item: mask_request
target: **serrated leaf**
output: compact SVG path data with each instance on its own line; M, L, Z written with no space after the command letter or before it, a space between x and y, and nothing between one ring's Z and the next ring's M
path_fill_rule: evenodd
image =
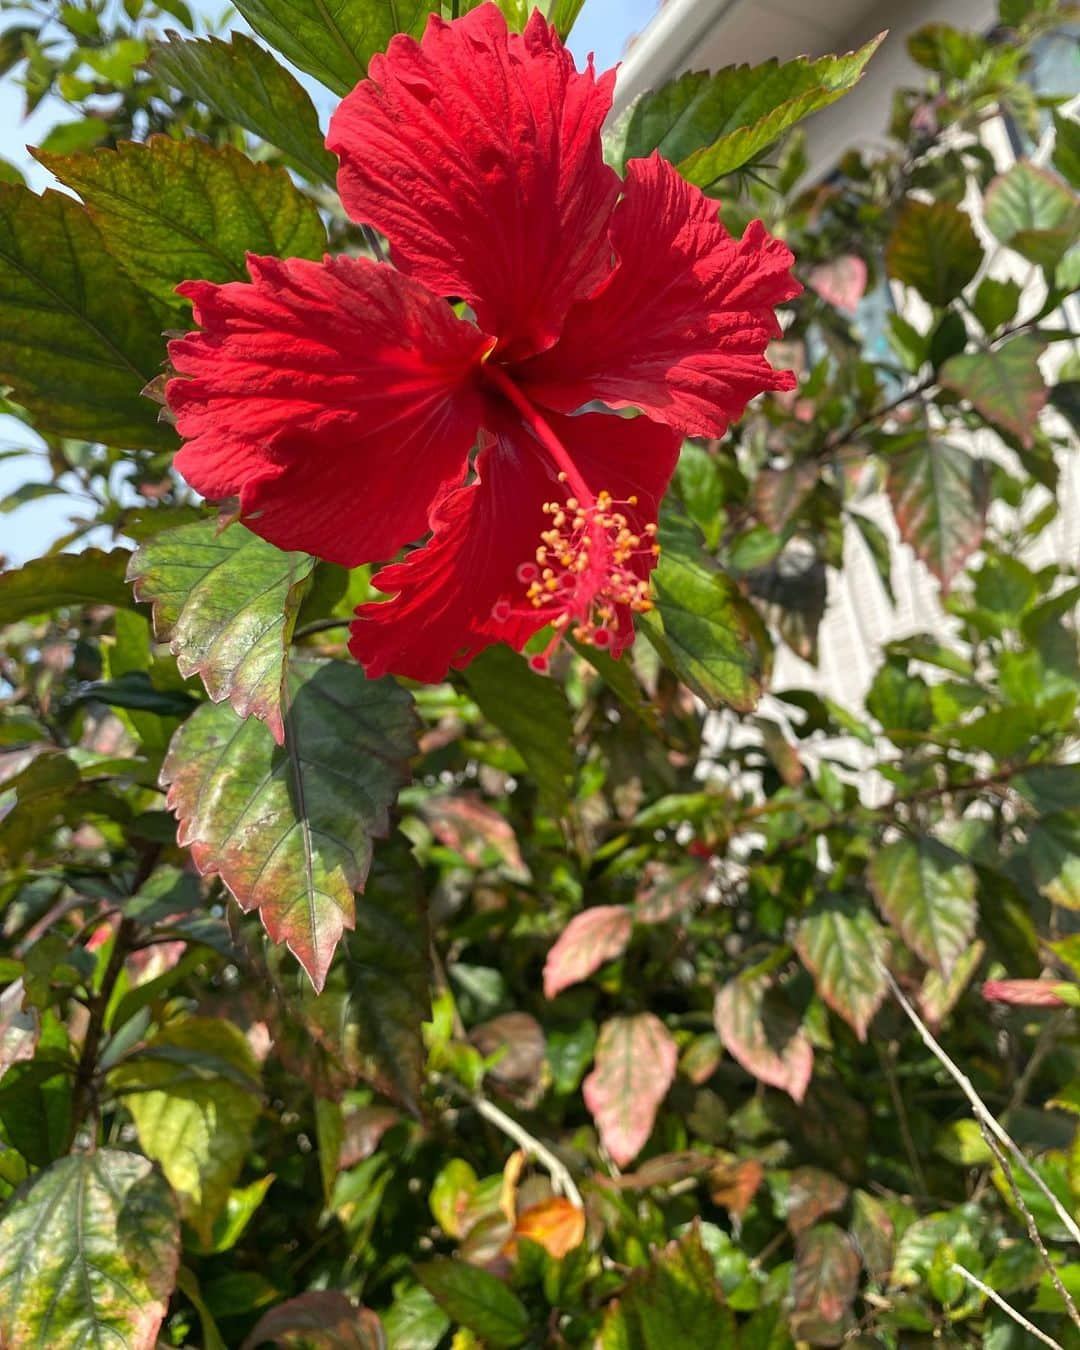
M438 1258L416 1268L416 1276L453 1321L474 1332L493 1350L510 1350L526 1341L531 1325L530 1315L518 1296L495 1276L481 1268L448 1258Z
M134 1350L152 1350L173 1288L179 1259L179 1226L173 1194L147 1158L106 1148L90 1155L74 1155L58 1160L12 1200L0 1224L0 1335L9 1350L78 1350L87 1345L119 1344Z
M861 1262L849 1235L834 1224L822 1224L803 1234L797 1242L795 1268L792 1280L793 1306L790 1323L793 1336L817 1346L834 1346L844 1343L851 1321L851 1307L857 1291Z
M967 950L973 937L977 915L975 870L960 856L930 836L921 835L916 838L902 838L884 846L872 857L868 869L869 884L881 911L915 953L930 966L946 975Z
M234 122L281 151L289 161L313 182L334 184L337 167L337 159L325 147L314 104L296 78L260 45L242 33L231 33L229 43L215 37L186 40L171 31L165 40L152 44L150 66L159 76L193 100L201 102L225 120Z
M303 1347L307 1350L385 1350L386 1340L380 1320L372 1310L354 1306L344 1294L335 1290L318 1290L295 1296L264 1313L242 1345L240 1350L251 1350L268 1343L284 1347Z
M1040 891L1055 904L1070 910L1080 911L1080 814L1061 811L1045 817L1035 825L1020 856L1021 862Z
M612 1018L601 1026L596 1048L594 1068L583 1084L584 1101L597 1126L604 1147L620 1167L633 1160L645 1145L652 1131L658 1109L674 1079L678 1054L676 1044L658 1017L649 1012L629 1016Z
M642 630L670 670L712 709L727 704L742 712L753 709L762 691L766 664L765 642L755 615L732 580L718 571L707 560L692 530L680 522L669 522L660 526L662 557L653 577L657 609L641 619Z
M882 38L883 34L855 52L812 60L803 57L781 64L774 59L755 66L731 66L716 72L689 72L654 93L648 94L635 105L627 130L626 158L643 157L658 149L691 182L703 188L755 159L771 144L809 114L834 102L855 85Z
M162 532L140 545L132 556L127 574L138 600L152 603L154 630L159 639L168 640L182 676L200 675L213 702L228 700L240 718L255 715L265 721L279 745L284 736L283 703L286 655L305 586L315 562L308 554L282 552L237 523L222 531L212 518Z
M430 13L441 13L440 0L395 0L392 5L383 0L239 0L237 8L256 33L296 66L313 76L342 97L367 75L368 62L373 54L385 50L391 38L400 31L419 39L423 32Z
M1048 392L1038 365L1042 344L1032 335L1024 334L1013 338L998 347L954 356L944 363L939 374L940 383L966 399L985 417L1009 431L1027 448L1033 444L1039 414L1047 400Z
M989 482L984 464L957 445L928 437L889 459L886 487L901 536L946 588L982 539L988 506Z
M255 163L233 146L214 147L203 141L158 135L143 143L120 142L116 148L69 155L37 153L36 157L63 183L80 194L111 253L119 259L137 285L168 305L188 308L174 292L179 283L192 277L218 282L247 281L246 253L320 259L326 247L326 232L314 203L298 189L284 168Z
M795 946L802 961L814 976L816 987L823 1000L850 1025L860 1040L865 1040L867 1029L886 994L886 983L877 965L878 959L884 959L888 946L888 935L869 911L848 900L836 899L825 903L800 920L796 931Z
M338 940L355 922L354 891L363 889L371 861L373 838L386 836L390 806L409 777L408 760L415 748L415 722L410 697L391 680L367 681L358 667L345 663L296 660L288 667L284 746L277 746L268 728L256 719L240 720L227 703L201 707L176 734L163 767L162 780L169 785L167 801L180 820L179 839L203 874L218 873L244 910L258 909L271 940L287 942L317 988L322 988Z
M1069 247L1076 242L1077 231L1080 227L1080 205L1075 194L1053 172L1022 159L1006 173L995 179L987 190L984 202L984 216L987 225L996 238L1029 260L1052 271Z
M885 263L890 276L914 288L932 305L943 306L956 297L974 277L982 261L983 252L968 215L947 201L924 202L909 197L894 227L886 248Z
M793 1009L779 997L771 994L767 980L735 978L717 992L714 1008L714 1024L725 1048L747 1072L762 1082L785 1091L797 1102L803 1101L813 1070L813 1048Z
M151 1054L166 1047L188 1052L207 1061L206 1072L193 1072L191 1064L178 1060L133 1056L110 1075L110 1086L123 1096L144 1154L158 1162L179 1199L182 1218L191 1224L203 1246L210 1243L214 1222L224 1209L232 1186L251 1147L252 1130L260 1109L259 1098L236 1078L216 1073L217 1060L231 1066L254 1087L259 1078L258 1065L241 1030L220 1018L190 1016L168 1023L147 1045Z
M534 780L541 797L553 810L560 811L568 802L568 780L573 767L573 730L570 709L562 689L553 681L530 670L525 659L505 645L496 645L488 649L463 672L464 683L486 719L502 732L521 756Z
M619 1299L608 1306L597 1342L597 1350L651 1350L677 1344L696 1347L734 1345L737 1337L733 1312L724 1305L724 1293L717 1279L713 1260L703 1243L697 1224L651 1257L649 1264L634 1271Z
M0 382L12 384L15 396L31 413L39 431L100 441L119 448L176 448L173 429L157 420L158 408L140 393L158 373L165 356L163 316L104 247L102 237L83 206L68 195L50 190L40 197L22 186L0 184Z
M543 975L545 996L550 999L566 988L585 979L602 965L620 955L628 944L632 931L632 915L624 905L603 905L589 908L574 916L547 954Z

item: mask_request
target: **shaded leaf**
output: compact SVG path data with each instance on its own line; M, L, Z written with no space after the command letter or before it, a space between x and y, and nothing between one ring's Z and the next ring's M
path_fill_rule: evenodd
M179 1224L171 1191L147 1158L106 1148L91 1155L74 1155L58 1160L12 1200L0 1224L0 1333L9 1350L73 1350L91 1344L119 1343L134 1350L152 1350L175 1280L179 1256Z
M488 649L463 672L464 683L486 719L504 734L523 759L543 800L554 810L561 810L568 800L568 779L573 767L573 732L570 709L562 689L553 681L530 670L526 660L506 645L500 644Z
M849 1192L847 1185L838 1178L816 1167L802 1166L793 1170L789 1176L785 1207L785 1215L788 1226L793 1235L797 1236L813 1226L823 1216L841 1209L846 1203Z
M1052 270L1075 241L1080 224L1080 206L1075 195L1053 172L1022 159L1006 173L995 179L986 192L984 214L987 226L1000 241L1029 260Z
M1055 110L1053 116L1055 131L1055 142L1052 160L1054 166L1074 189L1080 190L1080 121L1073 117L1066 116Z
M697 1347L734 1345L736 1333L734 1315L724 1304L723 1293L716 1276L712 1258L704 1245L696 1223L684 1235L653 1255L649 1264L634 1271L619 1299L608 1306L597 1342L598 1350L651 1350L677 1344Z
M884 959L888 948L887 934L870 912L851 901L836 899L827 902L801 919L796 930L795 945L801 959L814 976L816 987L823 1000L850 1025L860 1040L865 1040L867 1029L886 993L885 979L877 967L877 959Z
M156 637L168 641L184 678L198 673L214 703L227 699L240 718L256 715L265 721L279 745L285 735L283 702L286 656L303 592L315 562L307 554L282 552L237 523L222 531L212 518L163 532L142 543L132 556L127 575L139 600L151 603Z
M703 188L755 159L785 132L809 114L837 100L856 83L881 40L881 35L856 52L812 60L803 57L781 64L774 59L755 66L727 67L715 73L689 72L655 92L645 95L633 109L627 131L625 158L645 157L655 150L674 163L689 181Z
M24 859L61 813L79 781L78 769L67 756L61 753L38 754L19 772L0 784L0 860L11 866Z
M1025 334L1013 338L996 348L953 356L942 367L939 378L942 384L969 401L985 417L1009 431L1027 448L1032 445L1040 411L1046 403L1048 392L1037 363L1043 346L1035 337Z
M767 979L735 979L727 983L717 994L714 1009L714 1022L725 1048L748 1073L765 1083L785 1091L797 1102L802 1102L813 1071L813 1049L794 1011L786 1001L770 993Z
M453 1321L475 1332L494 1350L518 1346L525 1340L530 1329L530 1316L521 1300L501 1281L485 1270L451 1258L439 1258L416 1268L416 1276Z
M968 862L932 837L921 835L917 838L903 838L881 847L869 862L868 879L880 909L912 950L930 966L946 975L968 948L974 934L977 911L975 899L976 873Z
M387 1342L379 1318L371 1310L355 1307L344 1294L334 1290L320 1290L299 1295L271 1309L262 1316L242 1345L241 1350L252 1350L267 1343L283 1346L300 1346L321 1350L385 1350Z
M326 232L314 203L295 186L285 169L255 163L233 146L216 148L203 141L157 135L142 143L120 142L116 149L102 149L86 154L61 155L38 152L36 157L61 181L81 195L108 248L141 287L169 305L188 306L173 293L177 283L194 277L216 282L247 281L246 253L321 258L326 246Z
M290 162L314 182L335 183L337 158L325 149L316 111L305 89L268 51L241 32L231 33L229 43L215 37L185 40L170 31L166 40L152 44L150 68L188 97L206 105L219 116L242 127L283 152Z
M0 381L13 385L16 398L30 410L40 431L101 441L122 448L173 448L178 443L171 428L157 420L157 407L140 393L157 374L165 355L162 316L103 245L102 237L83 206L65 193L49 191L40 197L20 186L0 184Z
M1021 855L1022 861L1038 889L1055 904L1074 911L1080 911L1080 814L1060 812L1045 817L1033 827Z
M251 1147L252 1131L261 1106L252 1089L259 1080L259 1068L241 1030L218 1018L191 1016L168 1023L147 1045L150 1055L167 1047L194 1055L194 1060L132 1057L110 1075L113 1089L124 1095L143 1151L158 1163L179 1198L182 1217L192 1225L203 1245L210 1243L214 1222L224 1209L232 1186ZM241 1078L217 1073L219 1061L237 1071Z
M362 889L370 866L373 838L384 836L389 828L389 808L409 776L408 759L415 747L415 726L410 697L391 680L367 681L358 667L344 663L295 660L288 669L284 747L277 747L269 730L257 719L240 720L228 705L205 705L176 733L161 776L169 786L167 801L180 820L179 838L202 873L219 875L245 911L258 908L271 940L287 942L317 988L322 988L338 939L357 922L353 891Z
M885 258L888 275L914 288L932 305L943 306L956 297L974 277L982 260L983 254L969 217L957 207L946 201L927 203L909 197L896 223L887 245Z
M984 464L954 444L928 437L888 460L887 489L901 536L947 589L966 559L978 546L983 536L988 502L988 478Z
M429 13L442 11L438 0L396 0L390 5L384 0L239 0L237 8L256 33L295 65L322 82L335 93L344 96L366 75L370 56L385 49L395 33L405 32L418 39L423 33Z
M663 553L653 577L658 609L642 618L641 627L666 666L711 708L727 704L742 712L752 709L761 693L766 662L765 643L757 617L732 580L711 567L691 529L676 521L661 526L660 537Z
M591 907L574 916L548 953L544 968L544 991L547 998L553 998L564 989L586 978L606 962L619 956L628 944L632 931L632 914L624 905L604 905Z
M595 1121L604 1147L619 1166L626 1166L644 1147L652 1131L657 1111L674 1078L677 1062L677 1047L661 1021L650 1012L629 1016L612 1018L601 1027L596 1049L594 1068L583 1084L583 1094L586 1106Z
M851 1323L851 1308L858 1286L860 1261L850 1236L833 1224L822 1224L803 1234L796 1245L796 1261L792 1284L793 1307L791 1324L792 1334L815 1345L830 1346L842 1344Z

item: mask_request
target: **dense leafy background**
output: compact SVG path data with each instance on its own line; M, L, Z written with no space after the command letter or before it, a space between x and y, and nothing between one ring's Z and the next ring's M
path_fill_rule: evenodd
M926 85L897 93L888 145L808 190L796 122L850 88L873 53L684 77L639 101L609 139L612 163L657 148L723 203L731 228L757 214L791 242L807 292L791 307L783 354L803 376L795 395L765 398L723 443L686 445L664 524L657 611L627 661L566 652L549 680L498 648L443 687L367 682L344 652L345 623L369 579L224 529L169 471L176 440L157 399L166 333L188 322L176 281L242 276L245 249L310 256L369 244L342 214L309 93L270 49L341 94L397 28L417 33L435 2L245 0L238 6L258 36L197 36L183 1L7 5L0 66L23 81L29 109L50 93L72 108L38 156L75 195L33 194L0 165L0 362L3 408L33 428L52 476L0 501L5 514L47 492L71 498L72 530L37 560L0 576L0 1339L8 1346L526 1346L882 1346L1039 1344L1013 1313L1061 1346L1079 1344L1080 1081L1074 1012L1080 964L1080 785L1075 562L1032 553L1055 519L1061 458L1075 447L1080 364L1065 298L1076 290L1080 129L1025 80L1034 47L1070 17L1054 0L1005 0L989 38L934 24L910 40ZM775 682L777 650L814 660L828 585L866 549L889 596L898 553L868 504L882 491L903 544L941 584L948 630L891 641L860 708ZM1022 153L1014 167L997 165L976 131L1003 114ZM905 304L871 332L888 281ZM1010 1132L1019 1157L975 1119L980 1108ZM581 0L557 0L552 17L567 32ZM1053 156L1030 156L1052 118Z

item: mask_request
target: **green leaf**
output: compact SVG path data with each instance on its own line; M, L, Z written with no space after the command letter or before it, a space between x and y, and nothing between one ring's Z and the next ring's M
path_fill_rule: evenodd
M354 891L363 888L371 862L373 840L389 830L389 808L409 777L408 760L415 748L415 720L409 695L391 680L367 681L358 667L347 663L295 660L288 669L284 746L277 746L268 728L256 719L240 720L226 703L200 708L176 734L161 774L170 787L167 801L180 820L179 838L204 874L217 873L245 911L258 908L271 940L287 942L318 990L322 988L338 940L355 923Z
M503 733L520 755L536 783L541 798L555 811L563 810L568 800L568 781L573 768L573 731L571 713L563 691L557 683L530 670L525 659L505 645L496 645L488 649L465 669L462 676L470 694L487 720Z
M384 50L395 33L404 32L418 39L422 35L429 14L442 12L440 0L395 0L390 5L384 0L238 0L237 8L257 34L300 69L315 77L337 94L344 96L365 76L371 55Z
M1000 241L1029 260L1052 272L1070 246L1075 243L1080 223L1080 205L1075 194L1053 173L1023 159L991 184L985 195L984 213L987 226Z
M618 1300L609 1304L597 1341L597 1350L647 1350L667 1346L728 1346L737 1343L733 1311L724 1306L724 1297L715 1272L713 1261L702 1241L697 1223L680 1237L652 1256L648 1264L635 1270Z
M20 772L0 782L0 861L12 866L25 859L62 810L79 781L77 768L67 756L61 753L45 753L35 756Z
M257 1084L259 1068L241 1030L220 1018L191 1016L168 1023L147 1045L151 1052L166 1046L193 1053L197 1059L211 1056L205 1072L193 1072L191 1064L169 1059L133 1057L111 1073L110 1086L123 1096L133 1119L142 1150L159 1164L179 1198L182 1217L191 1224L203 1245L209 1244L215 1219L225 1209L230 1190L250 1149L253 1126L260 1110L258 1097L234 1078L221 1076L214 1070L220 1059Z
M1074 812L1061 812L1047 816L1037 823L1031 831L1020 859L1034 883L1053 903L1069 910L1080 911L1080 815Z
M564 42L569 35L584 5L585 0L553 0L548 13L548 20L556 29L560 37Z
M63 154L87 150L101 144L109 135L109 124L100 117L92 116L72 122L59 124L51 129L42 141L41 150Z
M849 511L846 516L855 526L870 556L889 602L895 606L896 601L892 583L892 561L893 551L888 536L877 522L859 512Z
M712 567L692 529L679 521L667 521L660 526L661 558L653 578L658 609L641 620L643 631L669 669L711 708L728 704L741 712L753 709L762 691L766 664L766 644L758 618L732 580Z
M1011 279L1000 280L985 276L980 282L972 301L972 309L988 335L1013 319L1017 312L1022 291L1018 283Z
M888 460L887 489L902 540L908 543L946 588L982 539L988 504L989 484L985 466L960 447L928 436Z
M157 407L140 392L158 374L165 355L162 316L104 247L102 237L83 206L68 195L50 191L39 197L23 187L0 184L0 382L10 383L19 402L28 408L39 431L106 442L120 448L174 448L177 442L171 427L157 421Z
M338 161L325 147L316 111L305 89L268 51L243 33L235 32L228 43L216 37L187 40L172 32L151 47L150 68L188 97L202 103L219 116L242 127L283 152L289 162L313 182L334 184Z
M939 377L941 384L968 400L983 416L1012 433L1027 448L1033 444L1039 414L1046 402L1048 393L1038 363L1043 345L1031 334L1022 334L1009 340L998 347L952 357L942 367Z
M13 1065L4 1073L0 1089L0 1117L5 1141L28 1162L39 1167L46 1166L70 1147L72 1116L72 1085L71 1064L58 1059L42 1057Z
M886 995L886 982L876 963L884 958L888 949L888 936L869 911L850 900L837 898L829 900L801 919L796 930L795 945L801 959L813 975L818 992L827 1004L851 1026L860 1040L865 1040L867 1028Z
M773 59L756 66L727 67L715 73L690 72L637 102L627 128L625 159L643 157L658 149L690 182L703 187L753 161L785 132L811 113L836 101L856 83L884 35L880 35L856 52L810 60L804 57L782 64Z
M880 909L912 950L930 966L946 975L966 952L973 938L977 914L975 870L962 857L931 837L922 835L916 838L904 838L881 847L868 865L868 880Z
M516 1347L525 1341L531 1328L531 1318L524 1304L502 1281L482 1268L449 1258L438 1258L416 1268L416 1276L453 1321L474 1332L493 1350Z
M32 615L45 614L63 607L104 604L120 607L130 606L133 598L123 579L130 555L127 550L117 549L107 554L95 548L76 554L57 554L33 559L20 568L0 573L0 625L7 625Z
M179 1257L179 1227L173 1195L147 1158L106 1148L90 1155L74 1155L59 1160L12 1200L0 1224L0 1334L9 1349L81 1350L85 1346L123 1345L131 1350L152 1350L173 1289Z
M314 203L297 188L284 168L254 163L233 146L216 148L203 141L155 136L145 143L121 142L117 148L64 156L39 152L36 156L60 181L80 194L111 253L121 261L138 285L167 304L186 307L174 288L188 278L216 281L247 280L246 253L321 259L326 247L326 233Z
M1054 166L1074 189L1080 190L1080 122L1075 118L1065 116L1055 110L1053 117L1055 132L1055 144L1052 159Z
M222 531L215 520L208 519L162 532L141 545L132 556L128 572L138 600L151 602L156 637L169 641L182 676L200 675L213 702L228 700L241 719L253 714L265 721L278 744L284 739L283 704L286 656L302 597L315 560L304 553L284 553L237 523Z
M888 275L914 288L932 305L943 306L956 297L974 277L982 261L983 253L968 215L947 201L928 203L909 197L897 221L887 244L885 259Z

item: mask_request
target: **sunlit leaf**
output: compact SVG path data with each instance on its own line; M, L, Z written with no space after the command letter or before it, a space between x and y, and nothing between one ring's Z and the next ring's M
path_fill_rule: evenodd
M1039 414L1046 402L1048 392L1038 365L1042 344L1033 336L1025 334L1013 338L998 347L951 357L940 370L940 383L969 401L986 418L1012 432L1024 446L1032 445Z
M153 1350L173 1287L179 1258L179 1225L173 1194L147 1158L105 1148L90 1155L78 1154L59 1159L11 1202L0 1224L0 1334L9 1350L76 1350L89 1345L122 1345L133 1350Z
M188 97L202 103L226 120L237 124L278 149L312 182L334 183L338 160L325 148L315 109L303 86L268 51L243 33L233 32L228 43L216 37L186 40L174 33L151 47L150 68Z
M988 477L984 464L959 446L929 436L888 459L887 488L901 537L947 588L967 558L977 548L982 538L988 504Z
M632 915L624 905L602 905L589 908L574 916L548 953L544 968L544 991L547 998L553 998L565 988L585 979L602 965L620 955L628 944L632 930Z
M438 1258L416 1268L417 1277L453 1321L475 1332L493 1350L511 1350L525 1341L530 1329L530 1315L521 1300L500 1280L486 1270L449 1258Z
M643 157L658 149L689 181L703 188L753 160L804 117L836 101L856 83L881 40L880 35L856 52L812 60L802 57L782 64L773 59L758 65L728 67L715 72L690 72L639 101L629 119L625 158Z
M725 1048L746 1071L762 1082L785 1091L797 1102L803 1101L813 1070L813 1048L793 1009L778 997L771 994L766 980L737 978L728 982L717 994L714 1009L714 1023Z
M279 744L283 737L285 659L303 592L315 560L304 553L284 553L237 523L223 531L210 519L159 533L138 547L127 571L138 599L152 603L155 634L169 642L182 676L200 675L213 702L228 700L240 718L254 714L265 721Z
M868 870L869 883L882 913L896 928L905 942L929 965L946 975L965 952L973 938L977 912L975 899L976 873L968 862L932 837L920 835L916 838L903 838L881 847L871 859Z
M157 421L157 407L140 393L158 373L165 356L164 317L104 247L102 237L83 206L68 195L50 190L40 197L20 186L0 184L0 381L11 384L19 401L30 410L40 431L101 441L115 446L171 448L178 443L170 427Z
M108 249L119 259L139 286L167 304L186 307L173 291L180 282L194 277L219 282L248 279L246 253L321 258L326 246L326 233L313 201L299 190L284 169L256 163L230 145L216 148L200 140L155 136L145 143L121 142L116 149L103 149L84 154L58 155L39 152L37 158L62 182L80 194Z
M1080 224L1080 205L1075 194L1053 172L1022 159L992 183L986 193L984 208L986 224L999 240L1029 260L1052 270L1076 239Z
M596 1123L603 1145L619 1166L625 1166L641 1151L651 1134L657 1111L674 1078L677 1061L677 1047L661 1021L651 1012L609 1019L602 1025L596 1048L594 1068L582 1085L585 1104Z
M441 13L440 0L395 0L391 5L384 0L239 0L237 8L257 34L295 65L317 79L338 95L346 95L367 73L368 60L377 52L384 51L394 34L403 31L417 38L422 35L430 12Z
M1037 887L1055 904L1074 911L1080 911L1080 814L1061 812L1044 817L1032 829L1020 859L1021 866L1025 867Z
M650 1263L634 1272L618 1300L609 1305L597 1341L597 1350L653 1350L665 1346L734 1346L736 1337L734 1314L724 1306L724 1298L711 1257L702 1242L700 1231L696 1226L652 1256Z
M163 769L169 804L180 820L179 836L203 874L218 873L244 910L258 909L271 939L287 943L318 988L322 987L338 940L357 921L353 893L363 887L370 865L374 838L387 834L390 807L408 777L408 760L415 747L415 726L410 697L391 680L367 682L358 667L345 663L296 660L288 668L284 747L277 746L268 728L255 718L240 720L228 704L206 704L191 717L174 739Z
M885 258L888 275L914 288L932 305L943 306L956 297L974 277L982 260L983 253L968 215L947 201L926 202L909 197L897 221L887 246Z
M514 1229L515 1238L525 1238L543 1247L553 1258L560 1260L584 1241L586 1230L586 1216L583 1210L562 1196L555 1196L525 1209L518 1214Z
M865 1040L868 1026L885 996L886 984L876 962L883 959L888 947L887 934L868 909L852 902L836 899L824 903L799 921L794 942L801 959L814 976L816 986L823 999L853 1028L860 1040Z

